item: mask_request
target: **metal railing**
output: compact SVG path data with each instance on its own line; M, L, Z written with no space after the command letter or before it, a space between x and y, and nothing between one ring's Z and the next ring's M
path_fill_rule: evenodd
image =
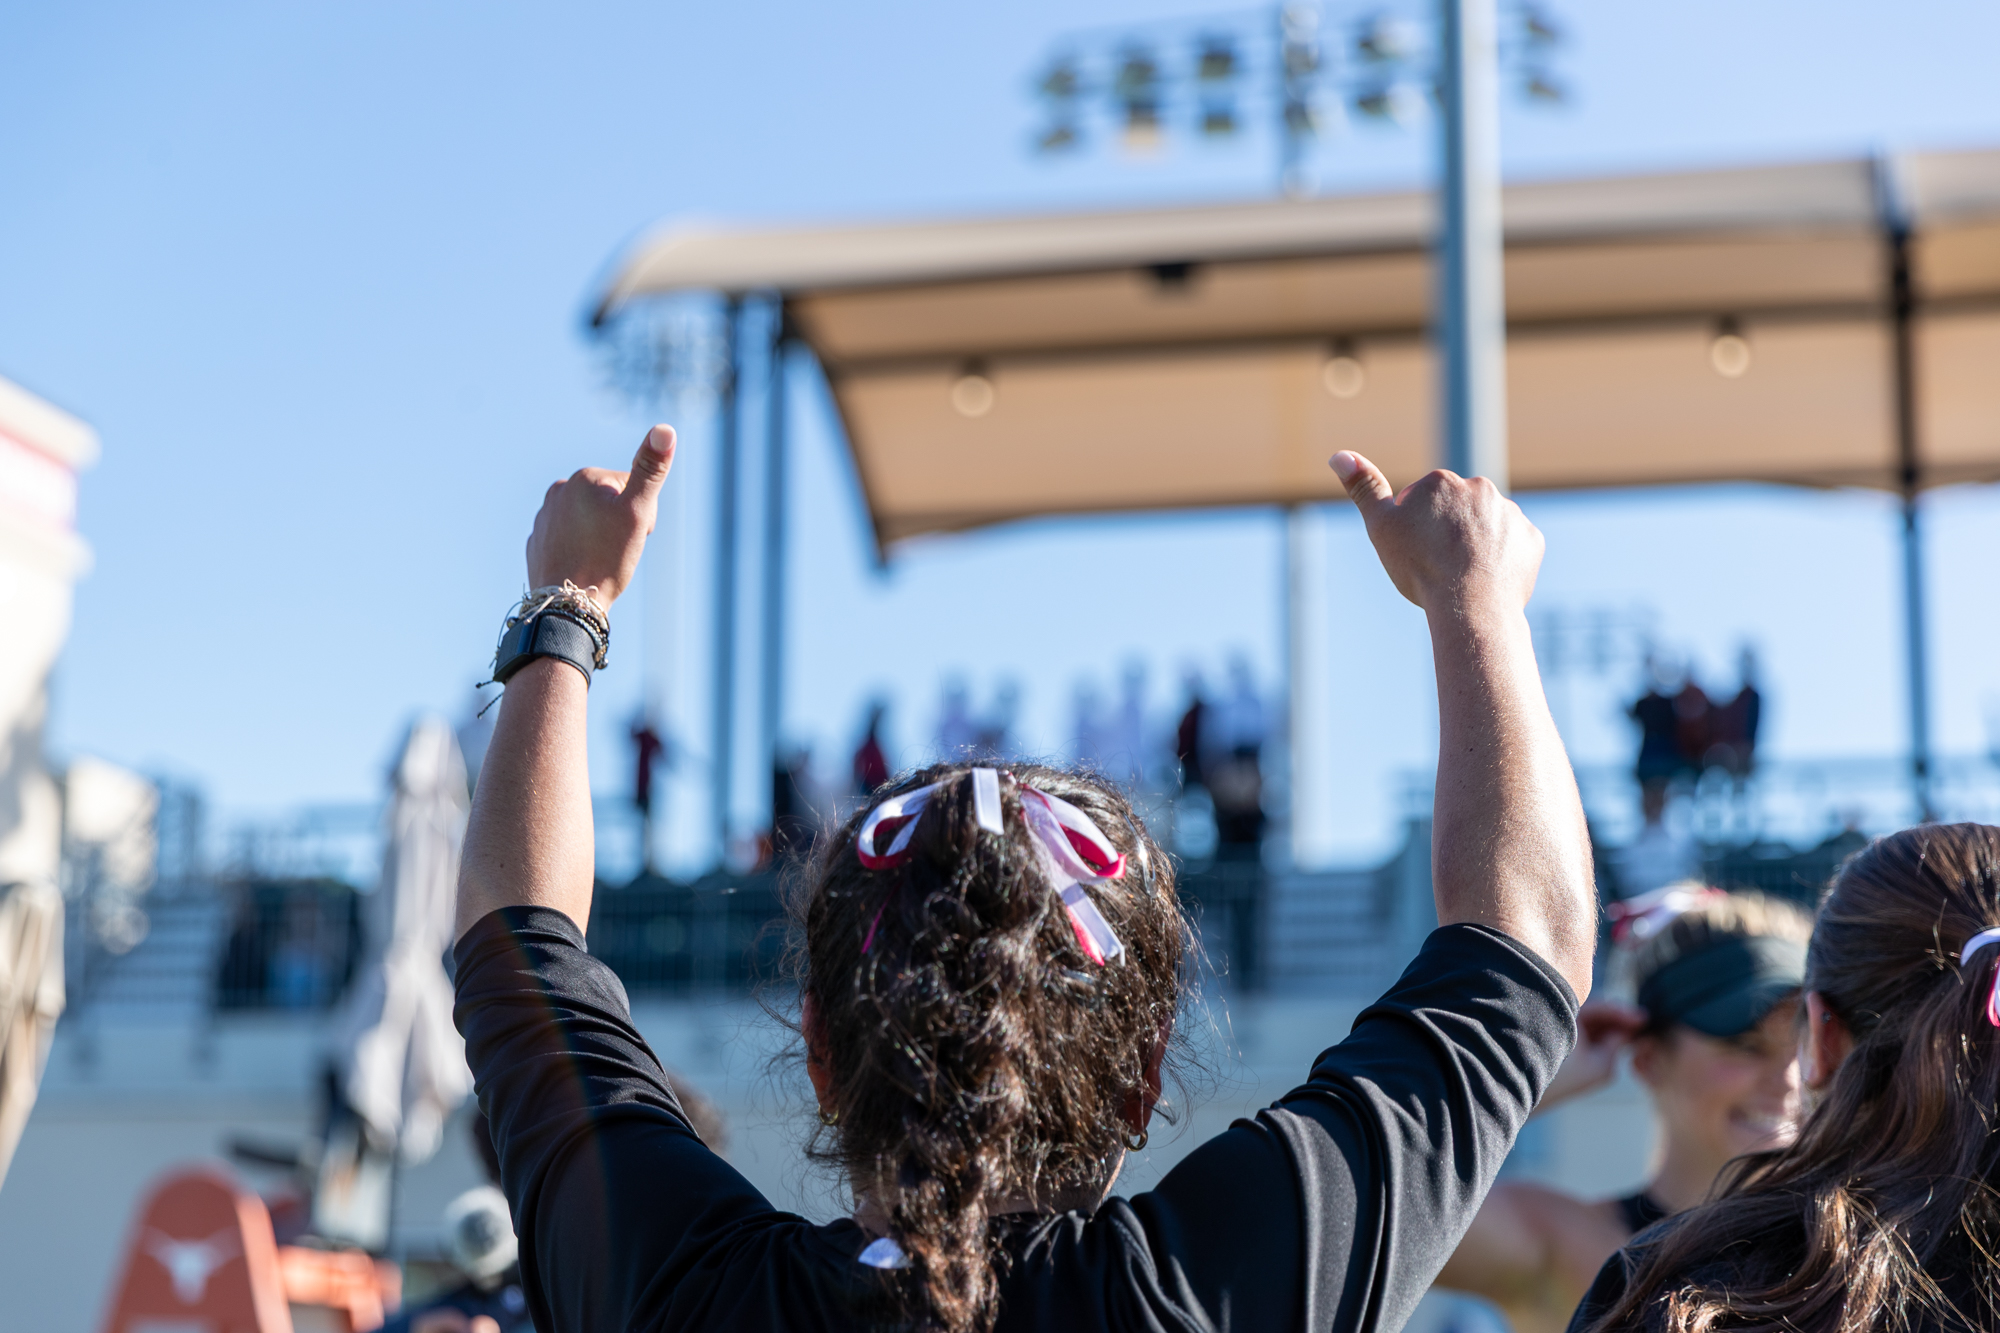
M214 1006L221 1010L270 1010L315 1011L332 1007L344 993L353 976L362 948L360 896L351 885L323 877L297 880L252 880L217 886L232 912L214 971Z
M655 993L738 992L778 980L786 925L776 873L767 871L737 874L718 871L688 884L645 875L623 888L599 884L588 929L591 952L612 967L630 990Z

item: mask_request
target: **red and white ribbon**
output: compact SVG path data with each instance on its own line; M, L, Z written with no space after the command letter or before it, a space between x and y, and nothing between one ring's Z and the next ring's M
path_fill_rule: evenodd
M1068 802L1023 784L1020 789L1022 811L1045 875L1063 903L1080 946L1093 962L1103 965L1121 958L1123 945L1082 886L1121 878L1127 862L1085 812ZM940 782L891 797L869 813L856 836L856 853L867 869L889 868L905 860L918 819L944 783ZM973 769L975 815L981 828L996 833L1003 832L998 771L988 768ZM862 946L864 954L871 948L882 911L879 907ZM887 848L878 846L884 835L891 836Z
M905 856L918 819L933 795L943 784L932 784L890 797L869 813L856 837L856 852L863 866L871 870L887 868L899 863ZM877 851L880 836L885 831L893 833L893 838L886 850Z
M1607 903L1606 911L1613 921L1612 936L1615 944L1634 946L1654 936L1679 916L1712 900L1727 896L1720 889L1690 883L1678 883L1624 900Z
M1024 785L1021 789L1021 810L1042 860L1045 874L1063 901L1082 950L1100 966L1122 957L1123 946L1083 887L1083 883L1116 879L1124 873L1125 861L1087 814L1070 803Z

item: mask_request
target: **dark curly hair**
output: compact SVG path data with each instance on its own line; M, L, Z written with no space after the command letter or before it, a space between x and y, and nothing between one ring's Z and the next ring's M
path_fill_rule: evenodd
M808 1047L831 1076L831 1104L808 1152L844 1170L856 1190L880 1206L911 1267L888 1285L912 1323L950 1333L978 1333L994 1323L1001 1254L988 1222L1002 1208L1094 1206L1121 1163L1131 1109L1151 1099L1146 1074L1174 1030L1193 941L1176 896L1173 868L1118 788L1092 773L1018 764L1001 776L1004 835L982 830L976 820L969 764L931 766L889 783L820 847L794 895L795 965L805 1005ZM1084 954L1026 830L1020 806L1023 784L1081 807L1128 860L1123 877L1087 890L1124 945L1123 958L1099 967ZM893 868L862 867L854 844L867 809L892 795L942 781L913 832L909 855Z

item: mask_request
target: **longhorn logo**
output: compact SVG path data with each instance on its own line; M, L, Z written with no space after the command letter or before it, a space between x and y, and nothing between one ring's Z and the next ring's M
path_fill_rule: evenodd
M211 1277L218 1268L241 1253L240 1243L233 1228L219 1231L204 1240L182 1240L150 1228L144 1248L168 1273L177 1299L184 1305L193 1307L202 1300Z

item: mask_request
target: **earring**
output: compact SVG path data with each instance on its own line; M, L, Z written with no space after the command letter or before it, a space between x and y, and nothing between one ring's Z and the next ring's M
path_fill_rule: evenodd
M820 1124L827 1126L832 1126L838 1123L839 1115L837 1111L831 1112L822 1109L819 1113Z
M1149 1141L1149 1133L1146 1129L1142 1129L1135 1135L1128 1135L1124 1137L1124 1143L1128 1150L1135 1152L1143 1150Z

